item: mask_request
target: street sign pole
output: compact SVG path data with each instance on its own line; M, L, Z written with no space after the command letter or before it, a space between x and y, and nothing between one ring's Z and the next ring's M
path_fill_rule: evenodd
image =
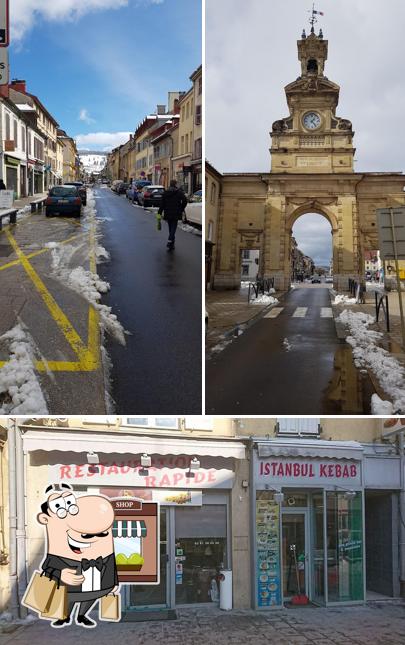
M401 324L402 340L402 345L405 350L405 328L403 307L401 285L397 247L397 243L396 236L394 218L393 210L394 209L390 208L390 218L391 222L392 236L394 252L394 257L396 273L398 295L399 299L399 304Z

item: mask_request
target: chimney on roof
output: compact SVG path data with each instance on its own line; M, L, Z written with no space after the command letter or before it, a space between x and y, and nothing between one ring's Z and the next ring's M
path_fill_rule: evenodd
M15 90L24 93L26 93L26 80L14 79L11 82L10 87Z
M173 110L173 114L180 114L179 98L178 100L177 97L174 101Z
M156 113L158 115L164 115L166 112L166 106L164 105L159 105L158 103Z

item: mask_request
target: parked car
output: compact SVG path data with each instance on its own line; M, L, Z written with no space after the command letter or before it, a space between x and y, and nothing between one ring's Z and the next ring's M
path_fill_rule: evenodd
M70 213L80 218L82 205L82 198L77 187L70 185L59 185L51 188L48 193L45 203L46 213L46 218L55 215L66 214Z
M325 283L333 283L333 276L326 276L325 279Z
M115 192L119 184L122 183L122 180L114 180L111 184L111 190Z
M165 188L159 185L148 185L144 186L140 192L138 192L138 202L141 206L145 207L152 206L160 206L162 196L164 192Z
M83 205L86 205L87 201L87 192L85 184L82 182L79 181L75 182L65 182L64 185L69 186L74 186L78 189Z
M202 228L202 189L194 193L190 198L183 215L183 221L186 223L190 223Z
M123 182L123 181L118 185L116 190L117 194L125 194L130 184L127 182Z

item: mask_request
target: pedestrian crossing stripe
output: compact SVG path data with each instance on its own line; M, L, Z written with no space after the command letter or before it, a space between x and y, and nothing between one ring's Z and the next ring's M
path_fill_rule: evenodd
M264 318L276 319L285 308L283 307L273 307L264 317ZM297 307L294 311L291 317L300 318L306 318L308 311L308 307ZM321 307L320 312L320 318L333 318L333 312L331 307Z
M285 308L281 307L275 307L269 311L264 317L265 318L276 318L281 312Z
M332 308L328 307L323 307L321 308L321 312L320 314L322 318L332 318L333 316Z
M299 317L303 318L306 316L308 309L307 307L297 307L292 316L293 317Z

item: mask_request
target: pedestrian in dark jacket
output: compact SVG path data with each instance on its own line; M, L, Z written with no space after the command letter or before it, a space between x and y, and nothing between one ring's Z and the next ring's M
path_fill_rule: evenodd
M0 190L6 190L6 187L3 180L1 178L0 180Z
M169 188L163 193L160 207L158 211L168 223L169 235L167 246L169 250L174 249L175 245L175 236L178 220L182 220L182 215L187 203L187 199L183 191L177 187L177 180L171 180Z

